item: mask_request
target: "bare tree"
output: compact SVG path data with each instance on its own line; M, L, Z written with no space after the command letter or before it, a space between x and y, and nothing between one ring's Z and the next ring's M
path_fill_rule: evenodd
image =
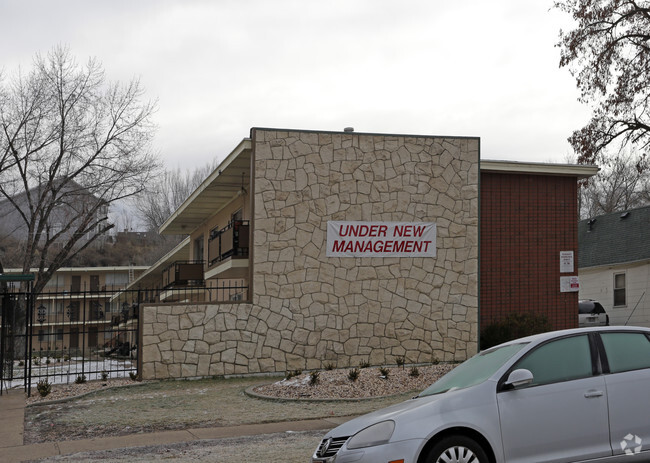
M556 0L555 7L570 14L575 21L575 29L560 32L561 67L568 67L576 79L577 86L581 93L580 101L593 105L592 118L584 128L575 131L569 140L578 156L578 163L593 163L606 154L611 147L635 146L640 150L645 150L650 144L650 53L650 5L649 1L613 0Z
M216 160L192 171L188 170L182 171L178 168L174 170L168 170L156 179L151 187L141 193L135 200L135 205L140 214L145 227L149 231L157 231L162 224L168 219L214 170L218 164Z
M648 204L648 189L650 182L650 174L645 156L621 153L609 159L596 176L583 182L580 186L580 218L587 218L612 212L628 210Z
M22 271L38 268L34 291L39 292L55 271L68 263L75 254L87 247L113 227L108 220L108 207L116 201L133 196L144 190L160 165L150 150L150 144L155 128L150 120L156 104L142 100L144 92L138 80L133 80L125 85L106 81L102 66L92 58L83 66L78 64L67 48L56 47L46 56L36 55L32 71L25 75L20 71L8 82L0 81L0 208L4 216L3 221L20 233L24 243L21 262Z

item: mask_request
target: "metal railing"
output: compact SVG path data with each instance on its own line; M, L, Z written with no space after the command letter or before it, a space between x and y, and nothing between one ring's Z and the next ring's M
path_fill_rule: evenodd
M175 286L198 286L204 284L204 261L175 261L163 270L162 277L162 284L164 288Z
M23 386L29 395L38 382L44 380L52 384L138 376L138 328L141 304L167 302L228 302L247 301L249 297L248 286L245 281L227 280L209 287L202 286L125 290L71 292L44 292L34 296L28 292L20 292L16 289L0 294L2 305L0 329L0 389Z
M208 242L208 263L209 267L228 258L246 258L249 254L250 230L250 222L246 220L231 221L225 228L211 230Z

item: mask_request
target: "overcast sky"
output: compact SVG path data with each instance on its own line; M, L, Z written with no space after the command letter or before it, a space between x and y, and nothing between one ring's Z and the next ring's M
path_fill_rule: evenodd
M566 138L588 121L589 109L578 103L575 82L566 69L558 69L559 51L555 46L560 28L570 26L569 18L550 8L552 0L196 0L77 0L0 0L0 67L7 76L18 68L29 69L36 52L46 53L57 44L66 45L82 63L91 55L103 63L109 79L124 81L139 77L149 98L158 100L156 148L168 167L195 167L216 158L223 159L254 126L326 130L341 130L349 125L359 132L371 132L481 137L482 158L543 162L564 162L572 152Z

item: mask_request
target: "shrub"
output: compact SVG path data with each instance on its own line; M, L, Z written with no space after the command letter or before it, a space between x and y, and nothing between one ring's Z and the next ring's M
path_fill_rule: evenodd
M390 372L388 368L382 367L380 367L379 370L382 378L384 379L388 379L389 375Z
M106 371L102 371L101 374L101 378L104 382L105 381L108 379L108 373Z
M133 372L129 372L129 376L131 380L136 381L137 379L137 373Z
M411 368L409 372L409 376L414 377L418 377L420 374L419 369L415 366Z
M319 371L314 371L310 372L310 378L309 382L310 386L315 386L319 381Z
M75 381L76 384L82 384L86 382L86 378L85 375L78 375Z
M367 361L362 361L359 366L361 369L365 368L369 368L371 366L369 362Z
M324 365L325 370L331 371L332 370L333 370L335 366L334 365L332 362L329 362Z
M360 372L358 368L354 368L348 372L348 379L353 382L357 382L356 381L359 377Z
M399 357L395 357L395 361L398 367L400 367L404 368L405 362L406 361L404 356L397 356Z
M302 374L302 370L290 370L289 372L288 370L285 376L285 379L290 379L294 377L300 376Z
M22 360L20 360L18 364L18 366L23 367L25 364L26 363Z
M46 397L51 391L51 385L46 378L42 380L40 380L37 384L37 388L38 392L41 397Z
M480 348L483 350L508 341L519 338L548 331L552 329L547 317L530 312L524 313L512 313L502 320L488 325L481 330L481 337Z

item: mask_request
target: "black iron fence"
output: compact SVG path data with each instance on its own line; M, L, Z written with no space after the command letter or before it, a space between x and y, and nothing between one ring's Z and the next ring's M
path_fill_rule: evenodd
M159 288L155 289L87 291L71 292L46 292L36 295L11 287L0 294L2 305L0 324L0 395L4 389L23 386L28 393L41 381L56 384L127 377L135 378L138 374L138 328L141 304L163 302L224 302L248 300L248 287L243 280L239 283L231 281L210 287Z
M4 388L22 386L31 394L31 388L43 380L52 383L83 382L89 380L137 376L137 349L139 304L144 301L142 291L122 291L64 292L44 292L36 296L26 293L7 291L3 296L2 343L3 370L1 379Z

